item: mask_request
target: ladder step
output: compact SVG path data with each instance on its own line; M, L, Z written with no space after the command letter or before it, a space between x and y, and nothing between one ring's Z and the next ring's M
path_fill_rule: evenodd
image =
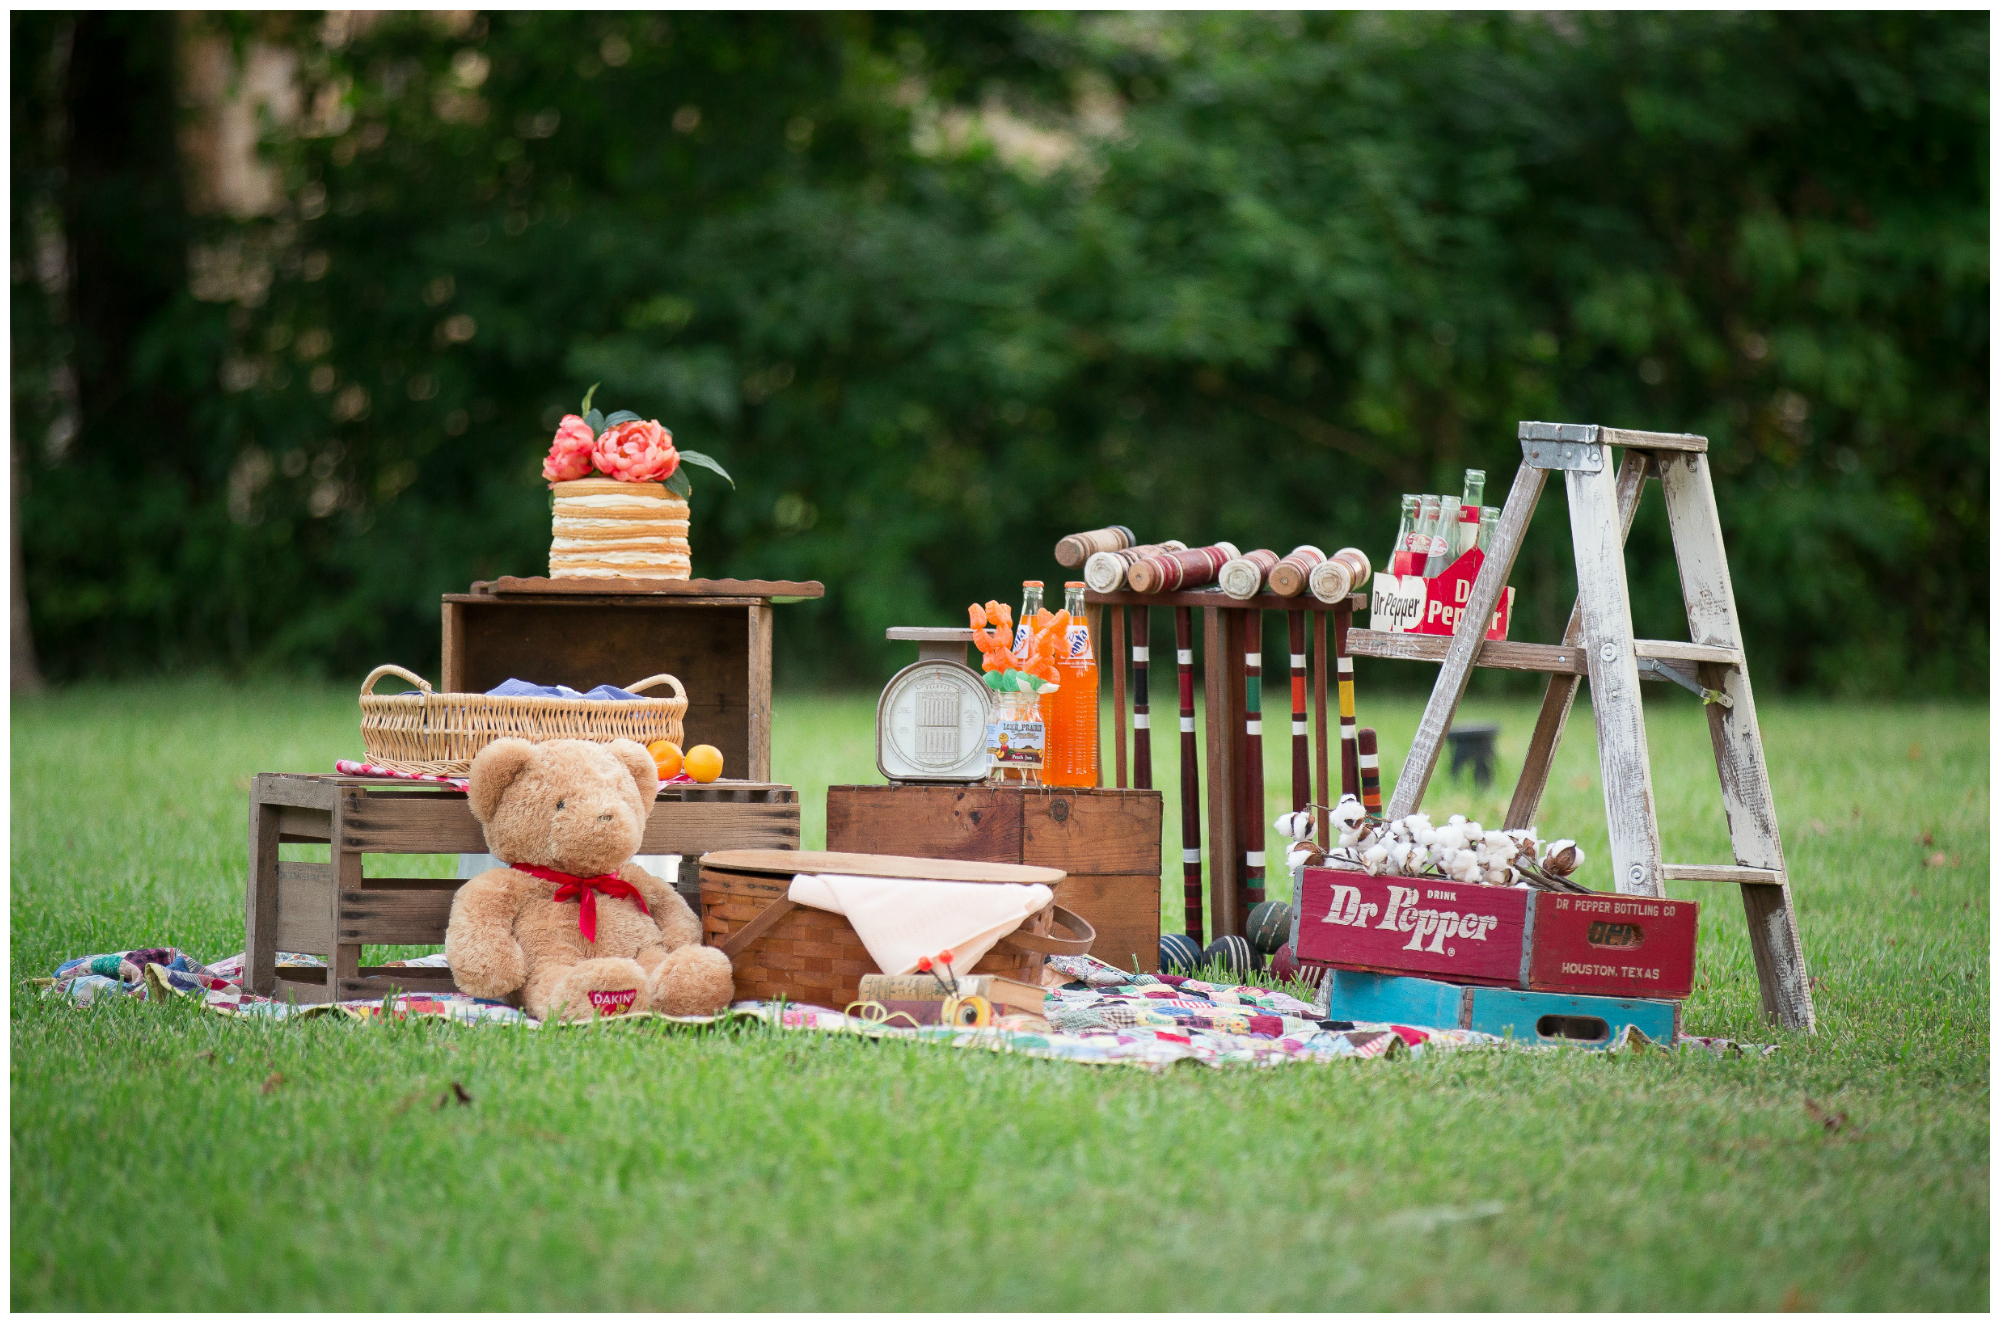
M1741 866L1662 864L1662 873L1667 880L1707 881L1732 882L1745 885L1781 885L1784 879L1778 870Z
M1741 650L1727 646L1658 640L1636 639L1633 644L1635 656L1660 660L1715 664L1739 667L1745 665Z
M1482 642L1473 663L1480 668L1579 675L1587 675L1587 664L1582 649L1574 647L1489 640ZM1401 633L1355 628L1348 633L1348 650L1351 655L1442 663L1453 640L1448 636Z
M1598 439L1601 444L1641 450L1669 450L1701 453L1708 449L1708 438L1694 434L1671 434L1603 427L1598 429Z

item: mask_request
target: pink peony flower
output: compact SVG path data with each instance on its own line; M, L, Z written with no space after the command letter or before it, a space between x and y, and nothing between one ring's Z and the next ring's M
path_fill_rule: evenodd
M608 477L621 481L636 482L659 482L671 477L678 467L679 456L673 445L671 433L655 420L633 420L614 426L597 439L594 455L597 468Z
M551 449L542 469L544 478L551 483L574 481L587 477L592 469L595 438L588 424L578 415L566 415L557 429Z

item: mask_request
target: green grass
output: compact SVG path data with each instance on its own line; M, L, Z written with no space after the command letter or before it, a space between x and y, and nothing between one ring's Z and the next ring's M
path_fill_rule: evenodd
M1988 716L1985 708L1770 704L1763 716L1822 1029L1764 1061L1494 1053L1258 1071L1182 1068L1164 1076L742 1028L670 1035L640 1025L561 1033L311 1022L273 1028L228 1023L186 1005L73 1006L36 997L23 983L69 955L164 941L212 958L240 949L246 777L261 769L319 770L358 747L351 693L190 682L73 691L12 707L12 1306L21 1309L791 1308L795 1309L1706 1308L1980 1309L1988 1304ZM779 699L774 765L803 792L808 847L822 841L825 784L872 780L872 695ZM1649 726L1669 859L1728 860L1705 731L1693 702L1660 689ZM1689 1031L1765 1040L1738 900L1725 887L1676 884L1704 905L1698 986L1686 1009ZM1578 710L1541 821L1606 860L1589 720ZM1474 703L1465 716L1502 722L1503 785L1485 793L1440 779L1429 806L1494 820L1533 716L1528 703ZM1362 699L1394 770L1420 704ZM1270 749L1272 814L1289 805L1282 740ZM432 1106L456 1080L473 1102ZM1172 794L1166 853L1180 849ZM1847 1120L1829 1131L1806 1101Z

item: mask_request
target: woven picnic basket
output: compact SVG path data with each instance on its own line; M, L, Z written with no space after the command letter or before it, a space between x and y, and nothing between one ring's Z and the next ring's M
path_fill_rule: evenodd
M699 871L704 944L718 947L732 959L737 998L792 1001L843 1010L858 999L861 976L880 972L846 916L792 903L786 897L792 877L800 873L830 873L959 882L1041 884L1056 888L1066 877L1061 870L1020 865L815 851L731 850L704 854ZM995 945L968 973L998 975L1039 986L1046 956L1087 954L1096 936L1090 923L1053 902Z
M648 744L664 739L682 744L688 699L680 680L669 674L656 675L624 687L635 693L664 682L672 687L675 696L617 700L438 692L416 674L387 663L370 671L360 690L361 731L368 760L398 771L465 776L477 751L495 740L511 736L536 741L573 738L603 743L622 738ZM392 673L418 686L415 694L374 695L376 681Z

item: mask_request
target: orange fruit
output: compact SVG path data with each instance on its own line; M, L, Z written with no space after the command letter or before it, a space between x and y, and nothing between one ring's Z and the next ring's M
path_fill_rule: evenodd
M648 751L654 760L661 780L669 780L680 772L683 765L683 755L681 749L672 741L663 739L648 745Z
M685 758L685 770L697 783L709 783L721 777L724 762L722 753L712 745L696 745L687 751Z

